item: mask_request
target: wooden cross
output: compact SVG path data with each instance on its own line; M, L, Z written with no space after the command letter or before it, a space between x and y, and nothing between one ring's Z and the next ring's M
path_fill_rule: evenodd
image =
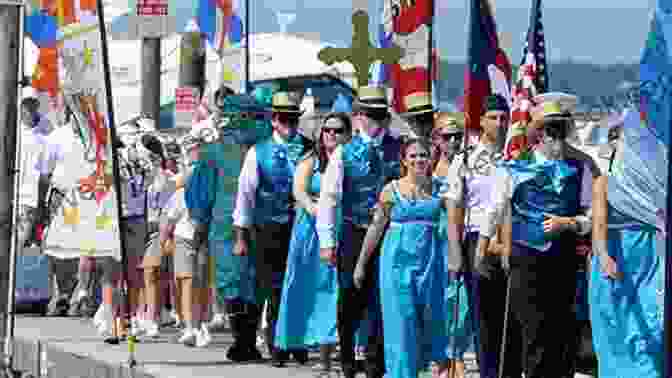
M393 46L388 48L376 48L370 43L369 34L369 18L368 14L365 10L359 9L354 12L352 17L353 31L352 39L350 48L339 48L327 47L321 50L318 54L318 59L327 65L331 65L338 62L347 61L353 65L357 81L357 86L364 86L368 84L369 74L369 69L374 62L379 60L384 64L392 64L397 63L404 54L403 49L397 46Z

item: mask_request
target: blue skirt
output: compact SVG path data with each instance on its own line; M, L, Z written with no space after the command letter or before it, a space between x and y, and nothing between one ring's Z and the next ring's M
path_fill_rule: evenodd
M336 325L337 291L338 285L336 268L322 262L319 255L319 242L315 227L315 219L303 210L299 210L293 226L286 271L283 283L281 304L276 328L275 341L275 346L281 349L287 350L322 344L332 344L337 342L336 333Z

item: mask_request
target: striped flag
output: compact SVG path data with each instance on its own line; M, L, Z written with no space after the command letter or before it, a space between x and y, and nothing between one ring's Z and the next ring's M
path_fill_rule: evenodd
M512 91L512 98L513 104L511 112L511 126L508 132L505 149L505 159L525 159L530 147L527 140L527 125L531 120L531 109L535 106L533 99L536 94L545 93L548 87L548 75L545 44L541 7L542 0L533 0L530 16L530 22L520 68L519 67L517 81Z
M201 100L194 114L194 121L193 119L194 124L199 123L207 119L211 114L208 106L208 102L210 97L210 85L206 84L204 91L201 97Z

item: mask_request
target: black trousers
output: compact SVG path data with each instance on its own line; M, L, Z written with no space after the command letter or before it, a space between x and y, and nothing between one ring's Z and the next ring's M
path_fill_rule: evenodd
M373 258L367 266L366 279L361 291L355 287L352 280L352 275L356 266L366 232L365 229L346 223L343 226L343 239L351 242L346 244L350 250L340 249L337 258L337 265L339 285L339 292L337 306L337 325L339 334L341 363L345 378L354 377L355 366L354 337L362 319L367 315L371 323L366 356L366 369L368 378L378 378L383 377L385 370L383 332L382 315L378 279L378 257Z
M575 254L574 249L568 247L561 249L569 255L542 255L525 251L514 245L514 254L511 258L510 282L511 286L510 299L510 311L513 328L519 328L522 342L523 365L526 378L565 378L573 376L570 372L574 357L568 351L576 339L576 316L574 312L574 306L576 290L576 266L572 258ZM522 254L516 253L517 248Z
M471 234L466 238L465 249L467 266L472 268L467 271L465 279L471 311L471 319L476 330L476 345L480 377L485 378L499 378L499 372L507 310L506 301L508 280L507 275L502 266L500 258L495 256L486 256L479 271L474 270L474 258L478 242L478 234ZM506 332L506 340L507 346L504 353L504 369L502 378L519 378L522 372L521 361L521 343L518 328L508 326Z

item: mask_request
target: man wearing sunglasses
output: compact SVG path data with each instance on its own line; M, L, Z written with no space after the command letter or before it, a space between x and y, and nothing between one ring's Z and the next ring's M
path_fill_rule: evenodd
M470 326L476 333L477 357L481 376L485 378L499 378L498 371L504 324L506 289L506 274L500 258L495 252L500 245L493 242L491 251L487 254L477 251L479 232L486 217L490 199L493 195L496 166L502 157L506 133L510 125L510 109L507 100L499 95L493 95L486 98L481 115L481 132L478 144L468 153L462 152L453 159L448 176L448 184L443 191L443 195L451 204L448 213L448 267L454 279L459 279L461 275L466 285L472 322ZM518 377L521 375L509 374L508 365L504 377ZM507 363L516 361L507 357ZM509 366L515 371L515 366Z
M339 291L337 308L338 332L340 340L341 364L345 378L355 378L354 334L368 309L370 328L366 360L366 370L368 378L382 378L385 372L381 310L377 277L377 261L368 265L367 279L361 290L354 287L353 274L368 226L380 192L386 183L400 176L400 164L399 159L401 140L389 133L390 115L384 88L368 86L360 88L355 107L355 120L360 126L360 132L348 144L336 147L323 176L316 224L320 245L321 258L337 267L339 278Z
M504 163L498 173L491 208L480 234L479 253L487 254L489 241L498 225L503 225L502 242L505 254L509 256L509 301L510 317L509 330L522 336L518 341L507 334L507 351L511 342L522 341L524 375L530 378L557 378L572 376L573 357L567 352L575 341L576 315L573 310L576 296L576 253L577 237L588 234L592 227L590 214L593 180L602 174L591 157L569 145L566 140L573 125L571 114L559 101L547 99L533 115L533 122L541 132L539 144L534 149L529 160L521 160ZM519 356L507 356L506 363L518 363L522 360ZM557 332L560 326L564 332Z
M288 92L277 92L272 99L272 136L262 140L249 149L239 177L236 204L233 214L233 221L236 239L233 251L234 256L248 256L253 259L256 266L257 298L263 299L258 305L267 299L269 303L266 317L267 325L265 339L271 355L273 367L283 367L291 353L297 362L304 364L308 361L308 350L283 351L274 347L275 326L278 316L284 275L286 267L294 215L293 180L296 166L299 160L311 147L311 142L297 132L300 114L298 99ZM250 248L251 232L253 228L256 236L254 249Z
M408 111L402 115L410 126L411 138L430 138L434 122L435 109L432 104L431 93L419 92L408 95L404 98L405 104Z

